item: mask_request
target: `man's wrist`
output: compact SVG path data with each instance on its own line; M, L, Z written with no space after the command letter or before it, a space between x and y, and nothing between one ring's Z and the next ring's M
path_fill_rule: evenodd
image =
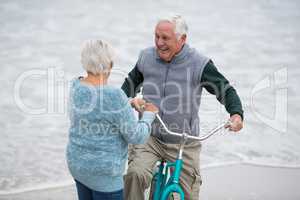
M243 114L240 112L232 112L231 114L230 112L230 117L234 116L235 115L239 115L240 116L242 121L244 120Z

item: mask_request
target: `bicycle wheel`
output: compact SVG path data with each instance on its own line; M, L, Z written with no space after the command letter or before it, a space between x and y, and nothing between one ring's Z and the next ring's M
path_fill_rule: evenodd
M184 200L184 193L181 187L177 184L174 184L167 186L164 190L161 196L161 199L159 200L174 200L172 199Z

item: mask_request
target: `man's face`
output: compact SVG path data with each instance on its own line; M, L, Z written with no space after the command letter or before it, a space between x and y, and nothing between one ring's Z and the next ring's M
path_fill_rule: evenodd
M167 62L170 62L174 55L178 53L181 49L185 42L186 36L182 35L178 40L175 33L175 27L172 23L165 21L167 22L159 22L156 27L155 30L155 46L156 44L158 54L161 59Z

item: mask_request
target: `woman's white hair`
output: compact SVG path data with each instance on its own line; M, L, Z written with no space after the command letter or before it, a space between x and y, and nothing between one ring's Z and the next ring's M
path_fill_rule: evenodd
M175 28L175 31L174 29L176 36L177 34L177 38L178 38L183 35L187 35L188 29L187 23L186 22L182 16L178 15L173 15L168 17L162 18L161 17L158 21L158 23L165 21L169 22L173 24L174 24Z
M86 71L91 73L95 75L102 73L107 73L113 63L113 59L115 55L114 51L110 44L107 43L101 40L88 40L83 42L82 46L81 55L81 62L83 66L83 67Z

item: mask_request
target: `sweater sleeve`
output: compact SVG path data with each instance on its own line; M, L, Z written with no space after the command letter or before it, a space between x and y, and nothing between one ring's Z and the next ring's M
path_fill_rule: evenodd
M155 114L152 112L145 111L142 117L139 121L135 116L133 110L131 106L128 101L128 99L125 95L124 92L122 96L123 102L123 108L119 111L120 132L122 136L128 143L137 144L145 143L150 135L151 131L151 124L155 118Z
M235 114L239 114L242 118L243 120L243 111L241 102L239 97L235 89L230 85L228 80L219 72L213 62L210 60L205 67L202 74L201 80L201 84L210 94L214 94L219 102L224 105L227 111L231 115Z

